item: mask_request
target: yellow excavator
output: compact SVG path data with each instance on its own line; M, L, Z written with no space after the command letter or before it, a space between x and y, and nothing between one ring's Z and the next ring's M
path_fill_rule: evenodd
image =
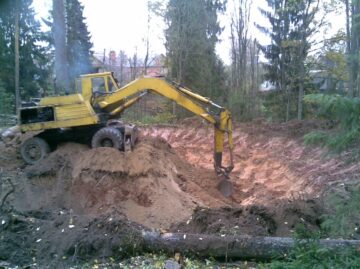
M180 84L157 77L141 77L120 88L112 72L99 73L83 75L77 80L76 87L78 93L69 95L49 97L45 97L28 103L24 103L20 111L20 128L21 132L37 131L37 134L23 143L20 150L22 158L29 164L33 164L42 159L61 142L72 141L86 143L94 147L112 147L125 151L130 150L136 143L138 130L136 126L124 123L118 119L121 113L136 102L148 92L156 93L167 98L204 119L214 125L214 163L215 171L220 179L219 190L226 196L231 195L233 189L229 180L229 174L233 168L233 147L231 114L228 110L216 104L209 99L197 94ZM224 143L226 135L228 139L228 145L230 157L230 163L226 168L222 164L222 156L224 149Z

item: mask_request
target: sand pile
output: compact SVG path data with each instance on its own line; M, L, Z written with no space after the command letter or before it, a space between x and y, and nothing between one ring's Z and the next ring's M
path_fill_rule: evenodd
M193 209L202 203L182 190L176 182L178 173L175 163L183 162L163 139L142 139L132 152L124 153L112 148L102 148L90 149L86 146L72 143L62 145L45 160L27 169L26 173L30 180L23 192L24 196L18 204L24 211L24 201L32 201L31 206L27 203L25 207L31 210L61 208L71 209L77 214L95 215L106 214L124 214L131 220L155 228L167 228L175 222L187 219L192 213Z

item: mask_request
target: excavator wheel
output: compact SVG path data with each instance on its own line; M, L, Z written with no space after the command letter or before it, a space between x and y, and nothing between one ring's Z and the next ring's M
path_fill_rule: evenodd
M123 143L123 136L119 130L115 128L111 127L106 127L101 129L95 133L92 139L92 148L103 147L111 147L119 149L122 147Z
M24 142L21 146L20 151L22 157L25 162L32 165L39 161L40 160L44 159L50 152L50 148L48 143L43 139L39 137L32 137Z

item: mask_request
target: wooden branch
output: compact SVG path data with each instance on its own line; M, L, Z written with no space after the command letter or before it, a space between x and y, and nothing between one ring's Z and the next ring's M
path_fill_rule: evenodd
M10 178L6 178L6 179L9 183L11 185L11 189L5 194L1 201L0 208L1 209L2 209L9 195L15 191L15 187ZM3 174L1 169L0 174L0 183L2 180L2 176Z
M211 257L219 259L231 258L232 259L246 259L269 260L275 257L280 257L288 254L295 244L295 240L291 238L273 237L261 237L240 235L232 236L226 236L195 234L172 233L158 234L146 231L143 235L146 247L153 251L178 252L185 253L190 253L199 257ZM360 247L360 240L332 240L319 240L319 245L331 249L342 249L346 247Z

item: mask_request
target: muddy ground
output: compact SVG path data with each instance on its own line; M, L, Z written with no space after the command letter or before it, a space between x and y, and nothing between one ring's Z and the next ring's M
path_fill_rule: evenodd
M329 157L323 149L303 146L302 135L310 130L323 127L315 122L291 122L285 125L270 125L262 121L236 125L234 133L235 153L235 168L230 177L236 190L230 198L224 198L217 189L217 180L213 170L212 156L213 129L197 119L189 119L181 125L142 127L140 140L133 152L123 153L111 148L91 149L85 145L70 143L61 145L43 161L33 166L25 165L19 155L19 147L24 136L7 143L0 142L1 194L0 201L3 205L0 214L0 259L21 265L35 263L52 268L64 264L76 264L90 258L121 258L134 254L141 244L141 230L171 231L175 232L291 236L297 224L303 224L312 229L318 229L325 208L321 198L332 186L359 178L360 165L347 162L345 156Z

